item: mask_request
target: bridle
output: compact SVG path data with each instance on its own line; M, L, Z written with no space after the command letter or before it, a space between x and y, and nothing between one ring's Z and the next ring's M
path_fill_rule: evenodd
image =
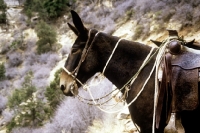
M93 43L87 48L89 40L88 38L88 41L86 43L85 48L84 48L79 62L77 67L75 68L73 72L69 72L65 67L63 67L64 71L68 73L68 75L72 76L72 77L74 80L72 87L70 90L73 94L73 90L75 87L76 81L85 89L88 87L86 86L85 88L85 86L77 77L78 72L82 63L84 62L89 51ZM146 65L154 56L158 51L157 49L153 54L154 48L152 48L146 58L143 62L137 73L120 89L119 88L119 92L123 89L125 88L125 91L123 96L126 100L127 95L128 97L129 86L131 86L139 74ZM100 106L99 107L97 102L96 102L89 89L88 90L89 93L91 97L93 102L94 102L94 105L98 105L97 106L101 111L108 113L115 113L119 112L128 107L136 100L144 89L144 88L147 83L147 82L150 78L154 70L155 66L156 63L155 63L151 71L142 88L136 96L129 104L125 106L121 109L116 111L110 111L112 112L102 109ZM102 72L103 75L105 71L105 70L113 55L120 42L123 39L119 39L116 44L111 54L106 63ZM95 38L100 32L97 32L94 37ZM89 33L89 35L91 31L90 29ZM139 129L138 130L139 132Z
M153 49L152 49L146 58L136 74L120 89L118 90L120 91L128 86L131 86L143 68L151 59L156 53L157 55L156 60L151 71L142 88L134 99L126 106L123 109L131 105L137 98L140 95L144 88L147 82L151 76L154 70L155 69L156 69L155 78L155 86L154 103L153 120L152 131L153 133L156 131L154 130L155 124L155 112L157 104L158 82L158 70L162 60L163 55L164 55L167 44L168 44L174 40L178 40L175 38L170 38L163 41L161 47L156 50L153 54L151 53L155 50ZM84 62L87 55L92 45L92 43L87 49L88 43L88 41L87 41L84 49L83 50L80 61L79 61L78 65L74 70L73 72L69 72L65 67L63 67L64 71L68 73L68 75L72 76L72 77L74 80L74 84L76 84L76 82L80 83L83 87L84 89L88 88L83 86L85 86L78 78L77 80L77 75L81 65ZM119 43L122 39L119 39L114 48L110 56L107 61L102 73L103 75L104 73L106 68L114 53ZM98 105L95 100L90 91L89 92L93 101L96 104L94 105ZM99 106L100 110L101 110L107 113L110 113L104 110L102 110ZM98 31L95 35L95 38L99 33ZM129 89L128 91L124 93L125 95L128 94ZM113 111L115 112L111 112L111 113L115 113L120 111ZM183 42L182 40L179 42ZM87 100L91 100L91 99L87 99ZM91 29L89 32L90 33Z
M87 47L89 42L89 39L88 39L84 48L82 52L81 57L76 68L71 72L64 67L61 68L70 76L74 79L74 81L72 85L72 88L69 90L73 90L75 86L76 82L77 82L82 86L84 87L82 88L86 90L85 86L77 77L78 73L82 63L84 62L88 53L88 52L90 49L93 43L90 43L92 44L88 46L90 47ZM114 48L109 58L106 63L106 64L103 69L102 74L103 76L105 71L105 70L113 55L119 43L122 39L119 39ZM95 38L100 32L97 32L94 37ZM89 30L88 36L89 34L90 36L90 34L92 30L93 29ZM74 92L72 91L71 91L72 93Z
M64 66L63 69L66 73L67 71L67 74L71 76L74 80L73 84L70 90L73 94L73 90L75 86L76 82L78 82L83 88L83 89L87 90L88 86L83 84L77 77L77 75L81 65L85 60L89 50L90 50L91 47L93 43L93 41L89 47L88 46L89 38L86 43L85 48L84 48L79 62L77 66L74 70L73 72L69 72ZM123 98L124 96L124 99L128 96L129 86L131 86L133 83L135 79L136 79L140 72L151 59L157 52L157 51L152 54L154 50L154 48L152 48L150 52L146 58L136 74L120 89L119 88L119 92L123 89L125 89L125 92ZM102 74L104 77L104 73L108 64L110 61L115 51L119 44L122 39L119 39L116 44L114 48L103 69ZM96 106L98 104L96 103L94 98L92 98L92 99ZM100 32L97 32L94 37L95 38ZM136 99L135 99L130 103L133 103ZM89 36L91 31L91 29L88 34ZM148 79L147 80L149 79L151 74L150 74ZM137 94L137 97L136 98L139 96ZM130 106L130 105L131 104L127 105ZM100 99L99 97L98 99Z
M125 96L128 95L129 87L127 86L131 86L135 80L138 76L141 71L146 65L153 57L156 53L157 55L156 60L150 73L144 84L139 92L133 100L132 98L132 101L121 109L116 111L108 111L101 108L101 107L99 106L103 104L98 104L96 101L101 98L95 99L94 98L91 93L88 86L83 84L77 77L77 75L81 66L82 63L84 62L93 43L90 44L92 45L88 45L88 40L86 43L85 48L84 48L79 62L78 63L77 67L75 68L73 72L69 72L66 68L63 68L74 80L71 90L72 93L76 83L76 82L80 83L80 85L84 88L82 89L88 90L89 93L94 103L93 105L95 105L102 111L108 113L115 113L119 112L125 108L129 107L139 96L142 92L147 83L155 69L156 69L156 76L158 75L157 71L160 64L163 56L167 47L167 43L168 44L174 40L176 40L173 38L169 38L171 39L164 40L161 47L158 49L153 53L154 49L155 48L152 48L146 58L143 62L137 73L120 89L118 90L120 91L125 88L126 91L124 93ZM158 83L156 79L155 82L155 87L154 106L154 110L153 123L152 127L154 127L155 119L155 112L157 104L157 97L158 87L157 89ZM123 39L119 39L116 44L111 54L106 63L102 72L103 75L105 71L105 70L113 55L120 42ZM95 38L100 32L97 32L94 37ZM154 128L151 129L153 130L152 132L154 133ZM158 79L157 77L154 78ZM90 99L89 99L90 101L92 100ZM90 30L89 33L90 35Z
M83 85L84 90L85 89L84 85L77 77L78 73L82 63L84 62L89 50L90 50L90 49L92 45L92 42L91 45L88 47L87 48L89 41L89 39L88 39L84 48L82 52L81 57L76 68L71 72L68 70L63 66L62 69L70 76L74 79L74 81L72 85L72 88L70 89L73 94L73 91L72 91L74 88L77 81L82 87ZM99 33L98 31L95 35L95 38ZM88 35L90 35L91 30L90 29Z

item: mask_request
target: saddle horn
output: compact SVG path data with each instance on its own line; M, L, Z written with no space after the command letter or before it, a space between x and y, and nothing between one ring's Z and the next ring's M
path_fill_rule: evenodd
M178 32L175 30L167 30L169 35L169 37L173 37L178 38ZM159 48L160 46L162 43L163 42L153 40L149 40L158 46Z

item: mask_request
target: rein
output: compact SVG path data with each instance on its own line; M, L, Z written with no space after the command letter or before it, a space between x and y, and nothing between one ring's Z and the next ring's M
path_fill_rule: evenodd
M178 38L172 37L163 41L160 47L154 52L154 48L152 48L139 69L136 74L134 74L132 78L120 89L118 89L119 91L118 93L123 89L125 88L125 91L123 97L121 97L125 99L128 95L129 88L134 82L136 78L137 78L141 71L157 53L156 59L149 75L145 81L141 89L134 99L128 104L123 107L123 108L119 110L113 111L104 110L101 106L106 103L110 101L113 98L110 98L107 100L101 103L96 103L100 100L110 95L114 90L107 94L102 97L98 98L95 99L92 94L90 90L90 84L89 87L86 83L85 86L80 80L76 78L77 75L81 65L85 60L86 57L92 45L92 44L88 47L89 38L84 49L83 50L80 61L79 61L78 65L73 72L69 72L65 67L62 67L64 71L74 79L74 85L76 81L82 86L84 90L88 90L88 91L90 95L91 99L87 99L82 97L78 95L77 96L81 102L88 101L92 102L93 100L93 103L87 103L87 104L96 106L102 111L106 113L117 113L128 107L137 99L144 89L144 88L149 80L155 69L155 86L154 101L153 116L152 133L155 133L155 122L156 110L158 99L158 74L159 68L166 51L167 45L169 43ZM122 39L119 39L116 44L114 48L105 65L101 74L104 76L104 73L108 64L110 61L115 51L119 44ZM100 32L97 32L94 37L95 38ZM177 40L182 42L184 41L182 40ZM90 29L89 33L89 35L91 31Z
M104 75L105 70L113 55L115 51L119 44L119 43L122 39L121 37L117 42L111 54L106 63L106 65L105 65L103 70L102 73Z
M94 105L101 105L103 104L99 104L95 101L103 98L104 98L112 93L113 92L111 92L105 96L101 97L102 98L94 99L94 96L93 98L92 94L89 89L89 86L85 85L79 80L76 77L79 69L82 63L83 61L84 63L85 57L86 57L89 50L91 46L92 45L90 45L87 50L87 47L84 48L81 58L78 65L75 70L75 75L72 74L74 73L69 72L64 66L63 68L68 74L74 78L74 80L78 82L82 86L84 90L88 90L90 95L92 99L86 99L82 98L82 99L90 101L93 101L94 103ZM126 88L128 88L127 86L133 85L132 84L137 77L141 71L151 59L157 52L157 51L152 55L151 55L153 52L154 48L150 50L150 52L144 61L142 65L139 69L137 73L120 89L118 90L120 91L125 88L125 92L123 97L126 97L124 96L129 94L128 93L129 89ZM119 42L123 39L119 39L116 44L111 54L106 63L102 72L103 75L105 71L105 70L113 55L115 51L119 44ZM137 98L141 93L143 89L140 89L142 90L138 93L137 97L132 100L128 105L123 108L123 109L131 105ZM153 71L153 69L146 81L143 87L141 88L144 88L151 75ZM121 111L122 109L117 111L111 112L109 112L105 110L101 109L103 111L109 113L116 113ZM99 33L98 31L95 35L95 38ZM86 47L88 42L87 40ZM81 98L80 95L79 98ZM89 32L90 33L91 29ZM110 99L111 101L111 98Z
M89 42L89 38L86 43L86 45L82 53L82 55L77 67L74 69L75 70L71 72L67 70L63 65L62 68L68 75L72 76L72 77L74 80L74 85L76 81L82 86L84 90L86 90L90 87L86 85L88 84L85 85L77 78L76 77L80 68L81 64L84 62L89 50L90 50L90 49L92 45L90 45L87 49L87 45ZM78 95L79 99L84 99L80 101L84 102L83 101L83 100L86 101L90 101L99 100L104 98L112 94L112 92L115 92L113 91L118 90L116 89L114 90L102 97L95 99L87 99L82 97ZM114 50L108 60L103 70L103 74L105 70L107 65L109 62L111 58L114 53L114 52L118 45L121 40L122 39L118 40L117 44L114 49ZM101 105L110 101L113 98L110 98L110 99L103 103L99 104L94 104L88 103L86 104L93 105L97 105L95 106ZM94 37L95 38L100 32L97 32ZM119 89L118 93L117 93L113 96L116 96L120 91ZM90 35L91 29L88 34Z
M87 49L87 45L89 41L89 39L86 43L86 47L84 49L82 53L82 55L77 67L75 69L73 73L69 72L64 66L63 69L63 70L73 77L74 81L74 85L76 81L82 86L84 90L88 90L89 94L92 99L85 99L79 96L77 97L80 99L83 99L89 101L93 101L96 106L102 111L106 113L117 113L128 107L137 99L144 89L152 74L156 66L156 72L157 74L158 65L161 61L161 57L163 56L158 56L157 55L156 60L150 73L141 89L134 99L128 104L121 109L115 111L111 111L105 110L99 106L106 103L112 99L113 98L111 98L104 102L100 104L96 102L98 100L106 97L112 93L112 92L100 98L96 99L95 100L90 90L89 86L85 85L78 79L76 77L78 73L80 67L83 62L84 62L87 55L92 45L92 43ZM125 88L128 88L128 86L131 86L140 73L141 71L146 65L157 53L158 51L158 55L162 55L165 48L162 47L160 51L160 48L158 48L153 54L154 48L152 48L147 56L143 62L137 73L120 89L118 90L120 91ZM103 75L105 71L105 70L113 55L120 42L123 39L119 39L116 44L111 54L106 63L102 72ZM155 111L157 100L156 101L157 93L157 89L155 89L154 104L154 112L153 121L153 125L154 127L155 115ZM128 93L129 89L125 89L125 91L124 96L129 94ZM97 32L94 37L96 37L99 33L100 32ZM87 103L91 105L93 104ZM90 29L89 34L91 31ZM163 52L160 52L161 50ZM154 130L154 129L155 128L151 129ZM83 100L79 100L81 101ZM154 131L152 132L154 133ZM157 83L156 84L157 86Z

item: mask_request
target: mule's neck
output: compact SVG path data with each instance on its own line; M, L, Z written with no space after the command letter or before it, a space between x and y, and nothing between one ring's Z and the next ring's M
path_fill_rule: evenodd
M108 63L108 64L105 69L105 67L105 65L107 61L112 53L113 50L119 38L113 37L116 43L104 43L107 44L103 47L107 47L107 50L104 50L102 54L101 52L101 61L103 65L101 66L104 66L105 70L104 75L114 84L119 88L120 88L126 83L130 80L130 79L138 70L142 64L146 57L149 53L151 49L152 48L148 46L137 42L133 42L126 40L121 40L118 45L111 59ZM113 49L112 50L108 50L111 49Z

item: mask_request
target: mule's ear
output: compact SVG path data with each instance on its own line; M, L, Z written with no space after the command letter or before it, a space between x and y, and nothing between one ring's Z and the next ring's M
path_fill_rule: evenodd
M190 48L197 49L195 50L200 50L200 48L199 44L195 44L194 41L195 43L195 39L189 42L185 43L185 47L186 46Z
M71 13L73 21L74 24L79 33L84 33L86 28L84 26L81 19L77 13L75 11L71 10Z
M185 46L189 46L187 47L192 46L194 45L194 43L195 39L191 40L193 41L187 42L186 41Z
M78 32L79 33L77 29L72 25L69 23L67 23L70 29L78 36Z
M163 43L158 41L153 40L149 40L151 41L159 47L161 47L159 46Z

